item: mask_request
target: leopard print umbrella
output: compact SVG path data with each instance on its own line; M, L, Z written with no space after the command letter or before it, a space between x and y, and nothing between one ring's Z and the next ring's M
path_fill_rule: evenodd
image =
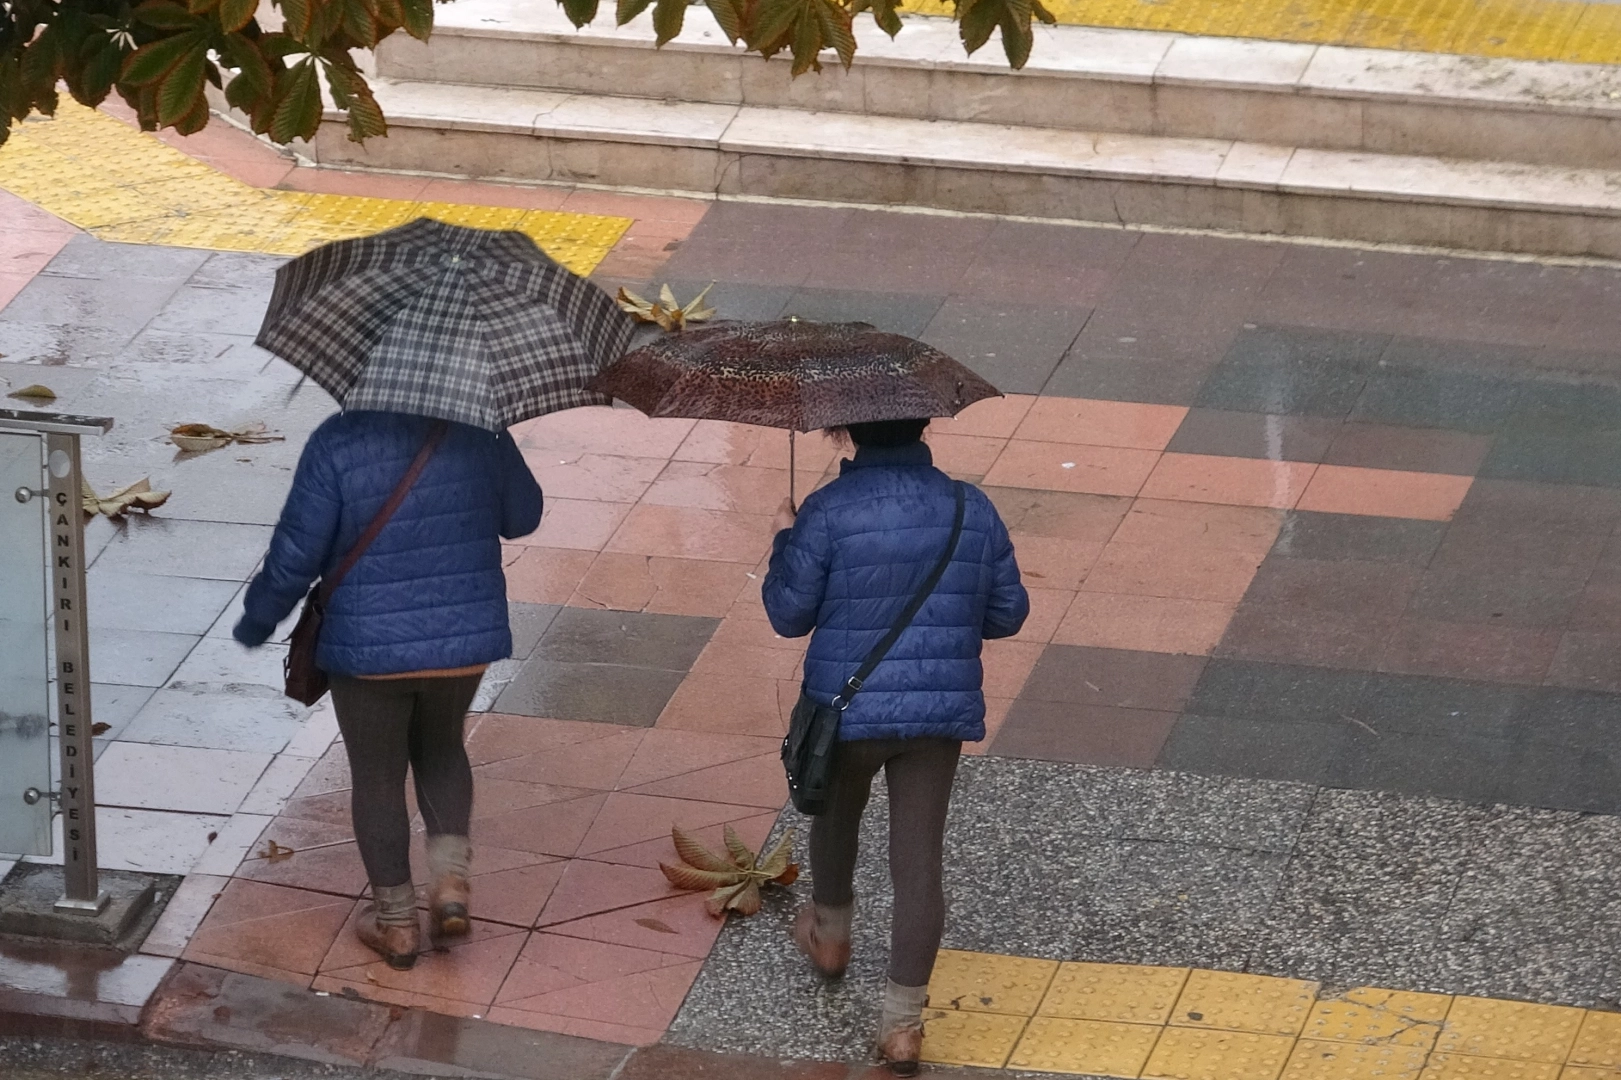
M593 378L586 388L623 400L651 416L713 419L805 431L871 421L952 416L975 401L1001 394L995 387L949 356L921 342L862 323L820 323L793 319L768 322L726 322L668 335L624 355Z

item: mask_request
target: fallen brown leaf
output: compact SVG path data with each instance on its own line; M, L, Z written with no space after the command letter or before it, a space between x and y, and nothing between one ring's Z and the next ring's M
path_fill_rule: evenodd
M620 308L642 322L655 323L665 330L673 332L684 329L687 323L709 320L715 313L715 309L704 305L703 300L712 287L713 282L686 305L679 304L668 284L661 286L659 300L650 301L621 287L616 298Z
M678 934L676 930L663 921L653 918L644 917L635 919L636 924L653 931L668 934Z
M87 481L82 482L82 502L84 511L91 514L104 514L110 518L119 518L132 509L148 511L164 504L170 496L170 492L152 491L148 478L143 478L104 497L97 495Z
M758 856L744 844L731 826L724 828L725 857L713 852L679 827L672 827L672 841L682 862L675 866L659 863L660 868L668 880L678 888L694 891L713 890L705 903L706 910L716 918L729 911L751 916L761 908L761 888L768 884L789 885L798 878L798 866L788 860L794 832L788 830L769 853Z
M201 423L190 423L178 425L170 431L169 437L171 442L184 452L203 452L223 447L232 443L255 444L282 440L284 436L268 434L266 425L261 422L254 422L231 429L224 429Z
M48 387L38 384L33 384L19 389L8 394L10 398L44 402L56 401L57 394Z
M272 863L286 860L296 854L296 849L285 847L272 839L267 842L267 846L263 851L259 852L259 856Z

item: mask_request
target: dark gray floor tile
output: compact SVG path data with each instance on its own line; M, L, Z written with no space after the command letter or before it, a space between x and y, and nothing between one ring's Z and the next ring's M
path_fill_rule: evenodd
M1448 528L1431 561L1431 570L1463 570L1478 574L1497 572L1522 573L1537 567L1585 572L1595 567L1605 545L1605 534L1597 532L1583 532L1528 520L1522 520L1511 525L1498 525L1457 520Z
M1447 527L1446 523L1355 515L1333 514L1305 511L1289 511L1286 516L1272 550L1273 555L1307 559L1342 560L1422 566L1427 564L1438 546Z
M1421 734L1396 730L1370 731L1371 726L1354 725L1337 758L1326 771L1322 783L1331 787L1392 792L1484 804L1513 800L1514 775L1524 750L1520 743L1454 727Z
M612 723L651 728L684 677L684 672L634 666L599 663L561 662L532 658L524 663L496 700L492 711L553 719Z
M130 515L117 538L108 543L93 565L94 572L121 572L168 576L215 579L238 582L246 581L263 555L273 529L267 526Z
M1421 579L1421 572L1415 567L1368 561L1293 558L1279 555L1274 552L1260 566L1245 595L1245 601L1356 615L1399 614L1407 607Z
M1575 382L1564 380L1534 380L1526 383L1521 392L1518 406L1508 425L1509 429L1562 433L1591 429L1612 430L1621 428L1621 389L1612 382Z
M766 321L778 318L795 292L793 287L764 285L730 281L675 280L668 282L680 303L688 303L706 288L705 304L715 309L714 320ZM649 299L653 299L663 278L656 283L643 285L636 290Z
M1586 566L1514 572L1503 569L1433 567L1424 573L1407 609L1412 616L1458 622L1484 622L1537 627L1564 627L1573 615L1590 572Z
M1537 688L1418 675L1368 673L1356 706L1350 712L1379 735L1395 732L1422 735L1472 734L1497 739L1514 738L1522 729L1521 718L1532 701L1543 692Z
M1370 423L1349 423L1342 425L1321 461L1335 465L1471 476L1477 472L1491 446L1491 437L1439 429L1412 428Z
M1359 706L1369 675L1364 672L1213 657L1203 672L1188 702L1187 711L1195 716L1264 720L1283 722L1336 723Z
M1385 364L1435 370L1471 371L1534 377L1543 351L1539 346L1508 343L1404 336L1398 335L1392 339L1383 356Z
M1479 475L1484 478L1621 488L1621 430L1579 430L1566 433L1553 433L1515 429L1499 433L1479 470Z
M237 583L225 580L153 575L99 568L89 573L87 603L89 615L96 625L112 629L158 631L194 635L205 634L230 604L240 587Z
M1349 418L1356 421L1415 427L1429 427L1488 434L1500 430L1515 412L1523 379L1465 371L1441 370L1406 364L1381 367L1372 373Z
M1019 696L1029 700L1176 712L1181 709L1207 662L1204 657L1053 644L1046 647Z
M1310 462L1321 462L1342 423L1337 418L1240 412L1195 407L1189 411L1167 447L1171 452Z
M255 335L263 320L270 296L270 282L266 279L256 287L236 287L226 288L188 284L178 289L152 320L150 325L154 329L176 332L199 332Z
M1234 717L1207 717L1188 713L1179 718L1158 761L1159 768L1197 773L1310 784L1323 783L1352 737L1352 723L1281 723L1277 720Z
M720 621L712 618L567 607L556 613L532 654L538 660L565 663L627 665L684 673L689 670Z
M561 609L562 605L508 602L509 618L513 640L513 658L526 659L532 652Z
M209 252L199 250L101 241L84 233L72 237L41 273L48 276L81 278L109 282L119 287L127 279L149 279L172 282L176 286L194 275L210 258Z
M283 750L310 711L272 687L237 685L228 691L160 689L153 693L120 736L127 741L225 749L276 754Z
M782 311L783 317L796 316L808 320L826 322L866 322L883 331L914 337L921 336L942 305L944 296L800 288L790 298Z
M1086 323L1090 310L987 303L975 300L949 298L928 325L921 338L977 372L1006 393L1038 394Z
M92 623L90 634L91 662L90 669L95 680L133 686L157 687L166 684L200 639L195 635L98 628Z
M1178 715L1174 712L1021 698L1014 703L989 752L1000 756L1083 763L1103 766L1152 768Z
M1545 484L1513 480L1482 477L1474 482L1454 516L1454 526L1480 526L1499 529L1534 528L1553 533L1571 532L1608 534L1621 524L1621 492L1609 488Z
M1186 362L1086 356L1078 343L1055 370L1042 392L1051 395L1174 405L1191 405L1210 368L1209 361Z
M1290 327L1261 327L1241 333L1200 389L1194 404L1202 407L1253 412L1341 418L1350 413L1389 339L1385 336Z

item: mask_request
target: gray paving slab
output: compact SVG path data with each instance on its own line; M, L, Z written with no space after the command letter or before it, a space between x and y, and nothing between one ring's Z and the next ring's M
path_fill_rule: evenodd
M212 579L239 583L247 580L262 557L273 529L266 525L181 520L165 515L140 516L131 514L92 565L93 572L117 571L152 575Z
M206 634L239 591L235 583L216 579L150 575L110 569L92 570L88 576L88 611L98 626L128 630L147 630L197 635Z
M124 685L158 687L167 682L201 638L197 635L114 629L97 626L92 622L90 631L91 671L94 679Z
M257 333L270 298L268 282L256 281L251 287L244 284L234 286L204 285L188 282L174 292L149 324L152 329L174 332L224 333L251 336Z
M1241 332L1199 391L1194 404L1212 409L1341 418L1351 411L1390 340L1385 335L1291 327L1259 326Z
M310 712L274 687L238 683L227 689L159 689L152 693L117 736L125 741L279 754Z
M72 236L41 272L41 276L72 277L116 283L133 278L172 282L177 285L192 277L210 259L210 253L201 250L161 246L105 242L83 233Z
M922 339L968 366L1005 393L1039 394L1083 327L1091 311L1084 309L993 303L953 297L938 310L921 335Z

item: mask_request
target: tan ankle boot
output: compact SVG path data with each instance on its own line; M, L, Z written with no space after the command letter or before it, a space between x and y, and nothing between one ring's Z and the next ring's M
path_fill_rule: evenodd
M909 987L890 981L886 987L877 1042L877 1053L895 1075L905 1077L917 1076L924 1033L922 1011L927 1002L927 986Z
M414 966L420 947L420 931L417 919L414 887L409 883L392 887L373 887L374 904L361 915L355 928L361 942L380 954L390 967L400 970L408 970Z
M802 906L796 914L792 929L792 936L796 945L811 961L816 970L825 978L836 979L843 976L851 959L850 924L853 905L837 909L824 907L812 903Z
M426 846L429 874L428 899L433 932L438 937L464 936L470 932L470 884L468 878L471 855L470 843L467 837L436 835L427 837Z

